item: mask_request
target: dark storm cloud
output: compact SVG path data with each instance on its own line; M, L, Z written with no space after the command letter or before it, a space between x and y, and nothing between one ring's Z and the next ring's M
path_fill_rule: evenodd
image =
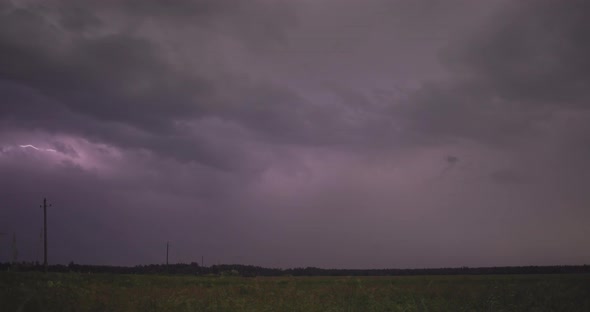
M217 116L243 125L269 140L286 143L306 144L359 143L364 140L363 131L370 131L375 120L362 120L351 129L341 111L334 111L334 107L311 102L290 88L270 81L260 82L250 78L248 74L232 74L212 75L211 69L198 69L212 56L195 49L197 71L187 71L167 60L162 45L138 31L124 31L114 34L102 34L97 28L106 24L114 13L136 16L137 23L146 22L161 15L168 16L177 11L217 23L220 16L233 20L222 26L230 25L230 29L219 29L210 25L203 25L213 33L196 39L207 45L214 36L229 33L250 48L252 44L262 46L283 36L257 31L257 27L286 33L286 26L293 25L293 17L283 5L270 6L217 4L188 1L177 7L159 10L160 2L147 2L143 8L136 11L126 7L97 5L103 14L77 14L78 19L86 16L90 25L77 21L81 28L90 29L89 34L67 33L54 24L46 11L34 6L27 8L14 8L5 12L0 48L7 57L2 60L0 75L5 82L2 86L11 99L3 108L7 115L20 114L16 118L57 131L80 131L85 135L116 144L135 145L162 153L175 153L179 159L194 158L198 161L208 162L209 156L200 154L198 150L178 147L196 146L205 144L181 133L185 130L176 126L178 121L199 119L208 116ZM119 123L132 127L144 133L141 138L134 136L126 141L127 134L99 128L115 126ZM61 2L55 13L60 21L83 9ZM175 29L181 23L191 23L191 20L163 19L161 27ZM344 94L345 105L360 106L352 114L368 109L351 98L350 94ZM82 132L90 122L97 131ZM47 115L57 115L61 118L47 121ZM26 101L30 103L26 108L19 104ZM251 34L241 34L252 27ZM353 133L361 129L361 137ZM163 141L170 141L166 146L162 146Z
M237 119L245 124L268 132L270 127L289 127L291 132L297 129L297 125L288 125L290 113L268 103L272 101L289 110L297 109L297 96L270 85L257 86L228 75L214 81L207 71L188 72L167 62L159 45L141 34L125 32L101 35L96 28L107 23L78 7L71 7L68 2L61 2L55 13L68 29L82 30L92 28L90 36L65 32L54 25L46 12L38 7L5 9L0 32L0 50L4 56L0 64L0 76L7 101L2 108L5 115L56 131L73 131L115 144L145 148L185 160L195 159L221 168L234 165L223 163L224 155L211 155L211 144L182 133L185 129L177 127L177 121L197 119L213 115ZM261 27L281 31L284 20L277 17L271 6L258 12L256 6L233 5L202 1L187 1L162 11L159 1L142 3L140 11L131 10L132 4L125 8L106 6L103 19L108 19L113 10L120 14L138 14L146 18L163 14L167 16L175 12L198 19L204 16L214 22L219 14L233 21L228 25L237 25L232 31L241 31L251 26L266 23ZM261 42L277 39L275 34L261 34L254 29L251 35L258 38L241 38L240 33L235 36L241 40ZM104 129L119 124L130 126L144 133L140 136ZM174 19L163 21L166 27L174 26ZM205 62L208 57L197 51L196 56L203 57ZM47 120L50 115L57 115L59 119ZM77 21L63 21L76 15ZM205 36L202 43L206 44L212 39ZM234 95L228 101L224 99L227 93ZM255 106L252 112L241 107ZM87 123L93 124L94 131L87 128Z
M53 27L42 15L37 15L31 12L17 9L3 17L0 49L6 57L2 58L0 78L29 87L57 101L66 108L77 113L108 121L121 121L148 128L158 128L163 121L160 117L172 117L192 111L187 105L188 95L205 89L198 80L184 79L180 73L174 73L156 53L156 47L147 40L136 36L123 34L107 35L96 38L69 37Z
M453 80L426 84L409 100L408 107L402 108L401 114L409 117L408 124L419 133L424 133L425 139L433 139L433 135L441 140L457 138L474 140L496 144L509 142L520 135L533 134L539 123L547 122L555 112L564 109L585 109L589 95L590 81L590 63L585 56L589 51L589 44L583 38L590 26L585 12L589 4L584 1L540 1L509 4L482 27L472 32L469 39L447 48L441 55L452 72Z
M536 107L543 105L556 105L561 107L565 104L585 106L588 95L588 85L590 78L590 62L586 56L590 51L590 44L584 39L588 34L589 22L586 13L590 7L586 1L572 0L574 1L545 1L514 3L510 5L510 11L504 15L499 15L496 21L482 31L474 35L467 48L449 57L456 71L467 78L485 83L496 95L505 99Z
M350 131L330 109L310 102L287 87L269 82L257 82L239 75L224 75L220 78L213 78L207 70L188 72L166 61L160 45L137 33L93 34L102 23L96 15L79 15L88 17L90 25L80 27L91 28L91 35L71 34L56 28L44 11L33 9L14 8L4 14L0 48L7 57L1 63L0 77L6 81L2 86L10 100L3 108L6 114L25 122L56 131L73 132L114 144L146 149L185 161L193 160L222 169L236 168L246 161L246 155L216 152L216 144L201 135L186 135L177 122L216 116L242 125L268 140L283 143L310 144L330 144L350 141ZM220 29L220 34L229 31L237 38L252 45L277 40L277 35L254 31L244 37L241 32L262 23L260 27L282 31L285 23L290 24L290 16L281 6L276 10L250 5L212 7L209 12L199 12L197 3L187 2L191 9L172 8L199 19L201 13L216 23L216 14L237 18L235 29ZM159 2L148 2L143 10L146 18L155 14L169 15L174 12L156 10ZM56 14L67 18L71 12L81 10L62 3ZM164 20L164 26L174 25L175 19ZM202 44L206 44L212 39L206 36ZM197 51L197 57L210 58ZM108 6L105 12L112 13L113 8ZM125 127L138 128L129 132ZM30 104L25 107L21 106L22 101ZM47 119L52 115L58 115L56 119ZM206 60L197 60L197 66ZM119 9L118 13L131 11ZM113 131L114 126L122 129Z

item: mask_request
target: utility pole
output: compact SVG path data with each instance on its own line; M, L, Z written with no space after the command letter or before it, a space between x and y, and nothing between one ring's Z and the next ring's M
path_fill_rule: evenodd
M166 247L166 263L167 267L169 263L168 259L170 258L168 258L169 254L169 242L167 242Z
M12 259L13 264L17 264L18 258L18 252L16 238L16 233L13 232L12 250L13 255L12 253L13 259Z
M44 216L44 261L43 266L44 264L44 270L47 271L48 262L48 258L47 237L47 207L48 207L46 198L44 198L43 201L43 205L42 205ZM49 204L49 208L53 205Z
M7 235L6 233L0 232L0 237ZM4 252L0 252L0 256L2 253Z
M202 256L201 266L204 267L204 256Z
M42 251L43 241L43 230L41 227L39 234L39 243L38 248L37 261L36 265L38 265L41 263L41 259L42 255L41 256Z

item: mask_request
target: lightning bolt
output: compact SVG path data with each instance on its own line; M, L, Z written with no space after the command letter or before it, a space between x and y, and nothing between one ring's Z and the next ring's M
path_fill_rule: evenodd
M28 144L29 145L20 145L21 148L32 148L39 151L58 152L56 150L52 149L48 149L38 148L32 145Z

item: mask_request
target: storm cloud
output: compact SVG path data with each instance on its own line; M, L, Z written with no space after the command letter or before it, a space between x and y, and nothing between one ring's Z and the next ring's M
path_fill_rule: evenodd
M45 196L54 204L49 211L50 263L142 264L162 262L165 243L171 241L171 261L190 262L205 257L206 264L239 263L278 267L311 266L338 268L361 268L589 264L588 238L590 163L590 115L587 104L590 97L588 4L583 1L416 1L350 0L246 1L181 0L173 4L156 1L48 1L26 0L0 2L0 232L16 232L22 260L39 260L41 216L39 205ZM8 240L0 244L0 262L9 258Z

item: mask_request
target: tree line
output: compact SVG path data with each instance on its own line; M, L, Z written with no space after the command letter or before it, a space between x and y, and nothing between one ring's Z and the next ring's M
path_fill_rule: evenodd
M157 264L129 266L85 265L72 263L65 265L51 265L46 268L50 272L102 273L121 274L155 274L221 276L240 276L244 277L267 276L396 276L419 275L453 275L524 274L573 274L590 273L590 265L548 266L523 266L501 267L475 267L404 269L327 269L312 267L283 269L277 268L268 268L250 265L230 264L213 265L207 267L201 266L197 263ZM19 263L0 263L0 271L43 271L44 267L38 263L21 262Z

